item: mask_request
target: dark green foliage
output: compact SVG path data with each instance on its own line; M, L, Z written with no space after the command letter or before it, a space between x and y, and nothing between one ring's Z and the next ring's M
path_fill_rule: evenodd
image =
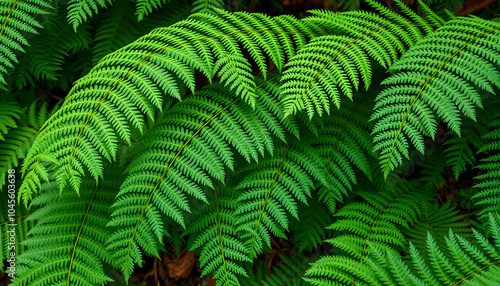
M326 10L313 10L303 17L279 16L245 12L227 12L222 9L259 9L279 1L256 1L74 0L58 4L52 11L46 1L8 0L0 5L0 40L0 146L0 186L9 169L16 168L17 203L15 220L18 226L16 245L17 265L15 285L122 285L128 283L171 283L155 272L165 251L195 250L198 262L192 274L213 277L218 285L495 285L499 283L500 239L500 106L497 94L500 87L500 25L486 17L453 17L420 3L408 6L397 0L385 7L378 1L368 0L369 10L334 13ZM0 258L8 258L8 205L0 205ZM335 1L334 9L355 10L358 1ZM430 7L453 6L454 1L432 1ZM153 275L136 275L137 265ZM284 2L272 15L292 7Z
M444 239L446 243L442 247L438 246L435 239L428 233L426 241L426 257L430 257L427 263L422 255L412 243L408 249L412 261L404 262L398 253L391 249L383 249L369 242L367 250L369 254L362 263L343 257L326 257L319 260L306 272L306 280L315 285L352 285L352 280L361 285L458 285L464 281L464 285L495 285L500 282L499 250L500 239L499 235L500 219L499 214L489 214L490 232L495 233L493 245L483 235L474 230L474 239L471 243L465 238L451 231Z
M200 265L204 270L202 276L213 272L213 276L217 281L217 285L238 285L238 276L247 276L246 272L242 266L237 263L238 261L247 262L251 261L248 255L248 250L239 238L236 229L236 224L235 211L237 207L236 200L236 190L226 187L208 191L212 198L200 209L192 217L192 222L187 228L187 234L191 234L189 244L191 250L201 249L200 258Z
M406 45L412 45L422 37L422 31L418 28L411 26L411 22L402 16L390 11L376 2L369 1L383 16L370 13L334 13L327 11L313 11L313 16L306 20L323 26L333 27L337 35L326 35L314 39L287 63L287 69L282 77L285 110L287 114L295 114L300 110L306 110L310 118L316 113L321 116L324 109L329 115L331 102L340 109L340 91L352 100L354 91L359 89L361 83L366 90L370 87L372 75L372 64L370 60L373 59L384 67L388 67L399 58L400 54L406 50ZM406 8L407 15L412 16L413 12ZM398 5L403 6L401 2L397 1ZM410 26L408 30L403 26Z
M29 230L28 237L23 243L29 248L18 258L21 263L17 266L18 276L14 285L94 285L103 283L112 280L103 272L103 263L114 264L110 252L105 249L105 243L111 233L111 229L105 227L110 214L110 207L117 192L116 186L122 181L123 171L113 166L113 170L106 173L107 180L99 183L96 187L95 181L89 180L83 182L79 195L70 189L66 189L60 194L59 190L55 184L47 187L45 192L32 201L32 205L40 207L29 217L30 221L37 220L36 225Z

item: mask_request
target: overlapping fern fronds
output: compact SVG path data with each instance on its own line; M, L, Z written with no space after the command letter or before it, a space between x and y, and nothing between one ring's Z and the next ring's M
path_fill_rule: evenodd
M112 7L102 13L98 19L97 31L93 39L92 55L93 55L92 61L95 65L105 56L131 43L142 35L146 34L155 28L168 26L178 21L183 19L189 15L191 6L182 2L178 3L170 3L167 8L162 9L162 13L152 15L138 23L134 13L134 8L133 3L129 0L117 0ZM175 4L175 10L171 7Z
M0 141L5 141L4 135L8 133L9 129L17 127L16 121L20 118L20 114L22 113L22 110L18 103L14 101L9 101L3 100L0 103Z
M377 121L373 130L375 150L380 152L380 162L385 175L400 166L404 158L408 158L410 144L423 154L424 150L424 136L435 137L438 122L436 116L444 121L452 131L459 135L461 134L461 114L476 120L475 108L483 106L481 97L476 89L494 93L494 87L500 87L499 57L500 47L498 43L500 36L500 24L471 16L470 18L458 18L447 23L414 46L395 64L389 70L393 75L382 82L387 85L386 89L377 96L377 101L372 119Z
M25 179L19 193L28 201L47 172L42 163L47 160L56 170L56 179L61 189L69 182L75 190L78 190L84 170L88 170L93 177L97 178L102 175L102 159L113 160L116 152L116 144L118 140L130 141L130 128L144 129L144 113L150 117L161 105L163 93L177 98L181 98L176 78L194 91L194 73L198 70L210 79L220 71L229 86L252 77L247 68L241 68L229 59L225 66L231 68L214 69L221 58L235 57L242 66L248 66L249 59L244 56L241 46L247 51L262 73L267 76L266 55L274 62L279 69L283 68L285 58L295 54L295 49L305 44L307 38L324 29L316 25L287 16L271 18L261 14L235 13L222 12L218 15L196 14L167 28L157 29L120 50L105 57L92 70L89 74L76 82L62 107L47 123L24 162ZM250 84L250 89L236 89L237 93L253 106L257 95Z
M217 285L239 285L239 277L243 276L247 276L245 269L237 262L250 262L246 248L239 238L236 231L236 218L234 213L236 209L236 192L231 187L223 187L208 191L211 198L206 205L196 210L196 214L190 217L191 221L185 232L190 235L188 244L191 250L199 250L200 264L203 270L202 276L213 273L213 278L217 280Z
M17 60L16 52L24 52L23 46L29 45L26 36L22 33L36 34L38 29L43 28L36 16L48 14L52 8L51 2L47 0L14 0L10 1L1 1L0 4L0 87L7 83L5 77L10 69L14 67L13 65Z
M418 16L400 1L395 1L407 16L414 18L413 22L374 1L366 1L371 5L381 14L358 12L335 13L328 11L312 11L314 17L308 17L307 21L333 27L337 34L318 37L313 40L288 62L282 78L285 110L287 114L295 114L300 110L306 110L310 118L316 113L321 116L325 110L329 115L331 101L339 109L341 92L351 99L354 91L363 86L368 90L372 76L372 59L387 68L398 59L401 54L423 37L425 33L431 30L431 25Z
M23 110L16 103L10 102L0 104L0 109L5 108L1 114L8 117L12 114L17 119L4 121L7 124L15 124L5 135L5 137L0 142L1 146L0 151L0 189L4 184L8 170L17 167L22 159L24 159L36 137L38 131L44 123L58 108L59 103L49 112L47 103L40 104L39 101L34 101L29 107ZM18 175L20 180L21 174Z
M353 202L345 206L336 213L334 217L339 217L332 225L328 227L334 231L334 237L327 241L335 247L340 249L349 254L351 258L341 258L349 260L356 259L362 261L367 253L368 242L384 249L388 249L392 247L398 247L402 250L405 246L406 240L402 232L401 228L406 228L418 219L421 212L420 205L420 201L424 199L425 195L413 192L419 186L417 182L411 183L403 181L395 184L390 180L393 189L387 189L383 191L375 192L372 191L356 192L363 198L363 202Z
M357 182L357 176L360 175L357 169L361 171L364 177L372 179L372 168L369 160L372 144L369 132L370 128L370 124L366 120L370 113L369 105L359 102L348 102L337 112L321 120L321 127L317 132L317 137L312 136L308 139L306 144L310 144L321 159L320 164L324 170L328 174L328 183L322 186L318 189L319 199L325 202L332 214L335 212L336 205L338 201L342 201L343 196L347 196Z
M320 159L315 153L312 146L293 141L286 145L278 142L272 156L267 156L258 162L245 167L245 174L243 180L235 187L242 192L238 197L238 206L236 213L238 220L238 230L241 236L250 252L250 258L254 259L258 254L262 253L265 247L270 247L271 236L286 238L285 232L289 227L289 216L298 218L298 202L307 203L307 197L311 195L315 180L326 183L326 176L319 163Z
M195 13L216 13L220 9L224 9L225 4L223 0L195 0L192 5L192 12Z
M485 144L479 151L483 153L487 153L487 157L481 160L481 163L475 167L481 172L475 179L480 181L473 187L477 189L477 193L472 197L478 200L477 205L481 210L479 214L483 219L488 212L499 212L500 208L500 124L500 113L496 112L491 112L489 117L488 115L489 122L486 127L490 131L482 134L482 138L485 142ZM497 97L491 106L492 108L487 110L496 111L500 106L500 101Z
M175 105L166 113L161 122L154 127L141 142L135 151L127 170L128 174L114 205L113 217L109 225L120 227L110 238L109 245L119 266L127 277L131 274L134 263L142 265L141 248L149 255L157 255L165 234L165 228L162 216L167 216L185 228L184 212L191 212L187 197L192 197L206 203L206 196L200 186L207 186L213 188L212 178L224 181L226 167L233 169L234 160L233 147L248 161L255 160L265 151L276 152L270 135L283 138L284 130L280 123L279 114L274 114L265 104L278 105L277 98L268 97L264 100L256 103L256 109L252 110L241 98L234 98L228 88L220 85L214 85Z
M110 207L118 190L116 186L123 180L123 169L112 165L111 170L106 170L107 180L96 185L95 181L89 179L83 182L79 195L67 187L61 194L55 182L47 187L48 190L33 200L32 205L41 207L30 216L28 220L37 220L36 225L30 229L28 238L23 242L29 249L17 258L18 276L12 285L101 285L112 280L104 272L104 263L114 265L111 254L104 246L112 230L106 227L111 211Z
M422 253L424 260L428 261L425 251L427 245L426 240L427 233L429 233L435 240L438 246L445 246L445 241L444 237L451 229L454 233L463 237L469 240L472 238L472 232L469 224L464 221L465 215L458 215L459 211L454 203L447 201L444 205L440 206L436 203L424 202L420 205L422 209L420 218L412 224L410 228L404 230L403 232L408 239L419 252Z
M278 258L282 259L282 263L272 269L272 273L269 275L266 270L266 264L260 264L256 271L248 271L252 272L248 278L246 277L240 279L241 286L272 286L293 285L295 286L310 285L301 278L314 257L308 257L302 253L298 252L293 254L289 257L280 254Z
M368 242L367 255L362 263L358 261L341 259L335 256L325 257L317 261L306 273L306 280L314 285L351 285L354 279L358 285L405 285L414 286L455 285L473 285L488 286L500 283L500 230L500 218L497 213L489 213L490 232L494 234L492 244L481 234L473 229L475 240L471 242L461 236L450 231L448 235L444 238L446 245L442 247L438 246L434 238L429 234L426 241L426 248L428 261L424 261L421 254L414 245L410 244L409 250L411 262L403 260L398 252L391 249L385 249Z
M83 25L78 29L78 33L74 33L67 24L63 12L65 10L59 10L59 14L52 17L45 23L44 28L39 34L30 41L30 46L26 49L26 53L19 55L19 63L15 65L15 70L11 75L12 86L17 89L21 89L27 86L33 86L37 82L45 80L56 80L62 76L63 66L70 56L90 47L91 39L90 33L88 25Z
M67 8L67 19L68 23L72 26L76 33L78 26L85 22L92 17L94 13L98 14L100 9L107 8L107 5L111 5L113 1L111 0L69 0Z

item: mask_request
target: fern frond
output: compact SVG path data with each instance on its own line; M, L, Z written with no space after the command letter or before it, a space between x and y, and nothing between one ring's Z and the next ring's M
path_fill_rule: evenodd
M3 175L6 179L10 179L14 184L14 189L6 187L1 187L0 198L3 203L0 207L0 267L3 273L5 270L10 271L11 263L15 271L16 270L17 258L26 250L26 246L22 242L28 238L28 232L34 227L34 222L30 221L26 219L35 208L29 210L22 206L16 204L15 197L15 190L18 186L20 177L18 173L14 172L15 173L8 173L12 176ZM11 260L11 253L16 254ZM17 273L14 271L12 276L16 276ZM11 240L12 236L16 239ZM11 232L13 228L15 232Z
M116 152L116 143L119 139L130 143L130 128L144 129L144 113L152 118L154 111L161 106L163 93L177 98L181 98L176 80L179 79L193 91L195 86L194 71L199 70L210 79L218 72L214 67L217 60L229 54L236 57L245 58L239 44L244 47L263 73L267 74L266 54L281 69L285 57L291 57L295 52L295 48L303 45L307 38L322 30L319 26L285 16L270 18L262 14L232 13L221 12L219 15L195 14L187 19L167 28L157 29L122 49L103 58L89 74L75 83L63 106L46 124L24 162L25 181L20 190L20 194L29 200L30 196L28 185L35 185L46 175L44 170L34 168L40 166L47 154L52 154L53 158L58 164L53 166L56 170L56 178L61 189L70 182L74 189L78 190L81 177L86 169L96 180L102 173L102 159L113 160ZM227 86L237 82L235 75L228 77ZM238 88L236 92L244 92Z
M440 207L437 203L424 202L422 205L421 217L413 223L411 227L403 231L408 240L413 244L416 249L424 255L423 258L427 259L425 251L426 247L426 242L425 238L428 233L434 237L438 246L445 246L444 236L448 233L450 229L455 233L469 240L472 238L472 233L469 224L462 221L465 215L459 215L459 210L456 209L456 205L449 201Z
M334 217L340 217L328 228L333 230L337 235L327 241L335 247L340 249L348 253L354 258L362 261L366 255L367 247L369 242L383 249L388 249L392 247L405 247L406 240L400 228L401 227L408 228L410 224L416 221L420 212L419 200L422 199L422 195L414 192L417 187L404 183L392 191L386 190L378 193L363 191L356 192L363 198L364 202L353 202L345 206L336 213Z
M98 14L100 8L107 8L107 5L112 5L113 0L71 0L68 2L67 13L67 20L73 28L76 33L78 26L85 22L92 17L94 13Z
M274 286L291 285L295 286L310 285L302 279L302 276L309 266L311 259L301 252L298 252L289 257L279 254L280 259L284 261L277 266L273 267L271 275L266 275L262 269L264 267L259 267L256 274L247 278L241 278L241 286Z
M238 261L245 262L250 262L246 247L239 239L236 232L236 220L234 213L236 206L236 193L231 187L222 187L208 193L213 197L208 202L208 204L198 209L196 213L192 216L192 220L185 233L190 234L189 244L190 250L201 250L200 257L200 265L203 270L202 275L213 274L213 278L217 281L217 285L239 285L238 276L247 276L246 272L243 267L237 264Z
M17 61L16 52L24 52L23 47L28 44L25 33L36 34L38 29L43 27L35 18L39 15L47 15L52 8L50 1L46 0L13 0L11 1L2 1L0 4L0 84L7 84L5 77L9 69L14 68L13 64Z
M489 125L486 126L489 132L483 134L482 138L485 142L485 145L478 151L483 152L487 152L489 156L481 160L481 163L475 167L481 172L475 179L480 181L473 187L478 191L472 198L478 200L476 205L480 207L479 216L484 217L489 212L498 212L500 209L500 154L498 153L500 150L500 115L497 111L500 106L500 100L498 100L492 105Z
M183 3L171 3L164 8L161 13L152 15L138 23L134 13L134 7L132 2L128 0L115 1L115 4L109 9L100 14L97 31L93 39L94 45L92 49L93 56L92 60L95 65L105 56L129 44L143 35L146 34L155 28L168 26L187 17L190 11L190 5Z
M25 110L18 109L17 105L8 103L0 104L0 109L4 106L8 108L3 114L7 115L19 112L20 111L27 114L17 115L17 126L9 130L5 136L4 141L0 141L0 189L4 184L6 176L8 170L13 168L18 167L20 160L25 158L26 155L31 147L40 128L50 115L58 109L58 105L56 105L50 113L46 103L40 105L38 101L34 101L25 112Z
M19 276L12 285L101 285L112 280L103 272L103 263L114 264L111 258L111 253L106 250L105 243L112 231L105 227L109 219L111 211L110 207L117 192L116 186L123 180L123 170L113 165L113 171L106 170L107 180L96 185L92 179L84 181L79 195L69 189L65 189L61 194L56 184L52 184L51 189L34 199L32 204L41 207L28 218L32 220L37 220L37 224L29 231L29 237L24 243L29 249L18 258L18 266Z
M258 163L251 164L244 169L246 173L243 180L235 188L242 191L238 198L239 208L235 211L238 218L238 230L250 251L250 257L254 258L263 251L264 246L270 247L271 235L286 238L284 231L289 229L289 215L298 219L298 201L307 204L307 196L311 196L311 192L314 187L314 179L326 184L324 171L318 163L320 159L316 155L311 146L293 141L286 145L278 142L272 157L267 156Z
M192 13L216 13L220 9L224 9L225 4L224 0L195 0L192 5Z
M292 218L292 222L290 224L290 230L293 234L293 238L292 243L299 252L304 250L311 252L317 248L326 238L331 236L331 231L324 226L332 225L333 221L326 205L317 198L313 198L306 204L299 202L298 207L299 218Z
M330 114L330 102L340 109L340 93L344 94L352 100L354 91L359 89L361 83L367 90L370 85L372 74L372 64L369 60L373 59L386 68L398 59L400 54L406 51L406 47L412 45L421 38L423 32L403 16L395 13L373 1L368 1L382 16L361 11L342 13L335 13L327 11L312 11L314 16L306 19L311 22L332 26L340 35L321 36L314 39L302 49L288 62L282 79L285 110L288 115L296 113L300 110L306 110L310 118L316 113L321 117L324 111ZM406 8L405 12L413 17L413 12ZM400 8L405 5L397 1Z
M472 119L466 118L463 121L463 125L461 129L461 136L459 137L450 132L446 135L453 137L445 142L446 147L445 152L447 159L446 164L450 166L456 179L467 170L467 166L476 166L476 151L481 150L485 143L481 136L488 132L481 120L475 123ZM483 115L487 115L484 112Z
M63 66L71 55L75 54L82 50L89 48L91 41L89 26L85 25L80 26L77 33L73 32L66 22L64 14L59 14L49 19L40 33L30 41L30 46L26 49L26 53L19 56L19 63L15 65L15 70L11 75L11 81L13 86L19 90L27 86L32 85L43 80L56 80L62 76L63 70Z
M109 243L119 265L127 277L131 274L133 263L142 264L140 248L150 255L156 255L164 234L164 229L161 214L168 216L185 228L183 212L190 212L187 196L206 202L206 197L199 185L203 185L213 188L211 177L223 182L225 175L225 167L232 169L234 160L232 148L236 149L247 161L258 159L259 153L263 154L264 150L273 151L274 145L268 144L271 134L278 134L283 132L278 120L258 101L254 111L239 98L232 98L228 89L218 85L213 85L176 105L166 113L161 123L154 127L136 149L131 163L128 167L128 176L123 185L114 205L115 209L110 225L121 227L112 236ZM274 104L278 103L275 97ZM267 99L272 102L272 98Z
M369 132L370 126L366 119L371 111L366 105L359 102L347 102L345 106L337 112L327 117L322 120L322 128L317 131L317 137L312 137L306 142L312 146L321 159L320 163L326 174L328 174L328 183L318 188L319 199L324 201L332 213L334 213L337 201L342 201L342 197L347 195L348 193L357 182L356 168L362 171L371 180L372 172L371 164L368 159L372 146L371 140Z
M20 114L22 113L22 109L16 102L12 101L2 101L0 104L0 142L5 140L4 135L8 133L10 128L17 128L16 119L20 119Z
M421 286L450 285L469 285L488 286L500 283L500 263L498 231L500 224L500 216L490 213L490 226L493 232L497 234L495 238L495 244L490 243L484 236L474 230L475 241L472 242L461 236L450 231L445 238L445 246L439 247L433 237L428 233L426 241L427 261L423 259L421 254L414 245L410 243L409 251L411 258L411 267L407 262L403 261L398 253L391 249L383 249L369 242L368 255L363 263L342 257L331 256L320 259L307 271L305 280L315 285L352 285L352 281L356 281L356 285L398 285Z
M500 73L497 68L500 63L498 56L500 49L498 42L500 27L498 23L477 18L458 18L447 23L412 47L390 70L393 75L382 82L389 86L377 96L375 109L371 119L378 121L373 129L375 150L380 152L380 162L385 176L400 165L404 157L408 158L410 142L420 152L424 152L424 136L434 137L436 133L437 120L434 113L448 125L450 129L460 136L461 132L461 113L475 121L476 117L475 107L482 107L481 99L476 89L480 89L493 93L493 86L500 87Z
M143 20L145 16L147 16L154 10L161 8L168 0L136 0L136 12L137 20L139 21Z

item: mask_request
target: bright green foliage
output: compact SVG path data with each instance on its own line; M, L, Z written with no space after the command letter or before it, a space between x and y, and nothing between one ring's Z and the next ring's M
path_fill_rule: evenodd
M238 280L238 276L247 276L246 272L243 267L235 263L238 261L250 262L246 248L239 238L236 232L236 219L234 215L236 207L236 192L231 188L227 187L208 191L212 198L191 217L192 222L187 228L186 233L190 235L189 245L191 250L200 249L200 266L204 269L202 275L213 273L213 277L217 280L217 285L239 285Z
M380 162L385 175L400 166L404 158L408 158L410 142L420 152L424 152L424 136L435 137L437 122L435 114L445 122L451 130L460 136L461 132L461 114L476 120L475 106L482 107L481 98L475 88L494 93L493 86L500 87L500 72L498 71L500 47L498 43L500 35L500 24L477 18L458 18L449 22L413 47L395 64L389 70L393 75L385 80L386 89L377 96L375 109L372 119L378 121L373 129L375 150L380 152Z
M494 235L494 244L490 243L484 236L474 230L475 241L471 243L463 237L450 231L445 238L446 246L438 247L434 238L429 233L426 244L429 262L424 261L420 252L411 243L409 251L411 258L411 262L406 262L402 260L398 253L391 249L383 249L369 242L368 254L363 263L354 261L350 259L335 257L326 257L319 260L306 272L306 280L315 285L353 285L349 280L354 279L357 285L416 285L420 286L449 285L482 285L486 286L499 284L500 280L500 247L500 239L499 235L500 225L500 217L496 214L489 214L491 231Z
M196 96L186 99L167 112L162 121L154 127L136 149L127 170L128 175L120 190L114 206L113 218L109 225L121 227L112 236L109 243L118 264L128 277L132 271L133 263L142 264L139 246L150 255L157 255L157 250L164 236L164 229L160 214L168 216L185 228L183 211L191 212L186 195L207 202L206 196L199 186L213 187L211 177L223 181L225 167L233 169L234 156L231 147L236 149L247 161L258 159L259 153L263 154L265 149L272 152L274 148L269 136L273 133L277 136L283 137L283 131L276 116L269 112L265 105L259 102L254 111L239 98L232 98L229 89L215 85L210 88L200 92ZM272 102L273 98L266 98ZM276 97L273 104L277 104Z
M52 8L50 1L46 0L10 0L0 2L0 87L6 83L5 76L10 68L14 68L13 64L17 61L16 52L20 51L23 52L23 46L28 45L26 37L23 33L37 34L37 29L43 26L34 17L47 14Z
M316 113L322 117L324 109L330 115L330 102L340 109L340 91L352 100L354 91L359 89L360 84L364 85L367 90L370 86L372 75L372 64L369 60L373 59L384 67L388 67L399 58L400 53L405 52L407 45L412 45L422 37L422 31L415 26L405 30L404 26L412 26L411 22L401 15L395 13L373 1L367 1L384 16L364 12L334 13L327 11L312 11L314 17L309 17L307 21L321 25L333 27L337 35L326 35L314 39L286 64L287 69L283 75L283 102L287 114L295 114L300 110L306 110L310 118ZM405 12L413 17L413 12L406 8ZM397 1L398 5L403 6L401 2Z
M89 74L76 82L62 107L47 123L46 127L37 138L35 147L31 149L23 167L26 177L20 191L22 195L29 199L42 178L47 177L47 171L41 167L43 161L57 162L56 179L61 190L69 183L77 192L85 169L96 179L102 174L102 157L108 160L114 160L118 140L130 141L130 128L144 129L144 113L152 118L153 114L157 108L161 108L163 93L180 99L177 78L193 91L195 86L194 71L199 70L210 79L216 74L221 72L226 84L232 86L248 79L251 75L245 65L224 63L219 71L214 68L218 66L218 60L225 58L229 55L237 57L240 63L247 62L239 45L243 45L262 72L267 74L267 66L264 55L268 55L280 69L283 65L285 56L293 56L296 46L300 47L308 36L315 33L317 26L288 17L270 18L261 14L235 13L223 13L218 15L196 14L185 20L166 28L157 29L122 49L105 57L93 68ZM254 108L255 104L254 89L247 86L246 90L237 89L237 94L244 97ZM68 140L57 140L62 136ZM45 154L52 154L49 159ZM266 25L272 29L266 30Z
M93 180L83 181L79 196L69 188L60 193L55 183L47 187L48 190L33 200L32 205L41 207L30 216L28 220L37 220L36 225L30 229L28 238L24 242L29 249L18 258L21 263L17 269L19 277L15 281L14 285L98 285L111 280L103 271L103 263L113 264L110 253L106 249L104 245L110 234L111 229L105 227L110 213L110 207L117 192L116 186L121 182L123 170L114 166L112 171L106 172L106 181L100 182L97 187Z

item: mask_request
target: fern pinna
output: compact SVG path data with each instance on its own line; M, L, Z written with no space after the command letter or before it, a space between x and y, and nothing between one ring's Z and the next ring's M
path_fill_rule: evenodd
M194 251L197 261L190 276L209 276L218 285L490 285L499 284L500 187L499 104L500 25L484 16L455 17L452 12L435 11L420 1L409 6L398 0L386 7L377 1L338 1L327 8L351 10L342 13L316 8L303 17L227 11L260 8L258 1L71 0L67 3L15 0L0 3L0 176L16 168L18 196L15 220L18 226L16 246L17 267L12 285L117 285L137 283L172 284L174 279L158 269L165 251ZM10 257L8 237L1 233L0 258ZM4 232L9 221L7 206L1 205L0 226ZM449 1L426 1L433 7L445 7ZM137 275L141 266L148 275Z

